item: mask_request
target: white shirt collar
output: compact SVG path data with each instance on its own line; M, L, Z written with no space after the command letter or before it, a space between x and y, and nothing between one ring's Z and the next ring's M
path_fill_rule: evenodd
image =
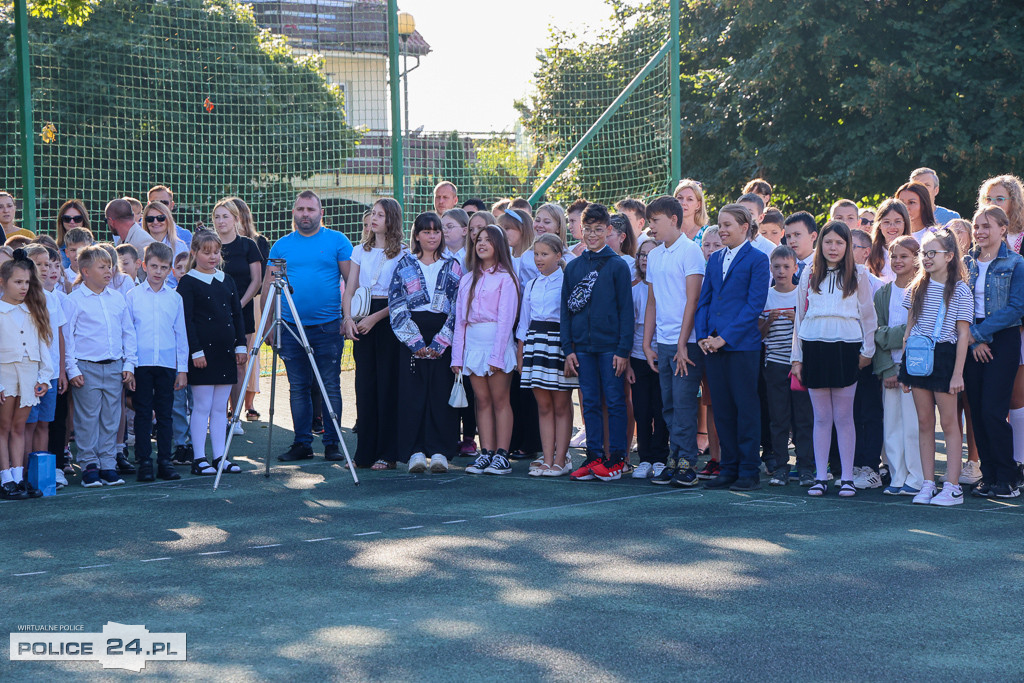
M28 307L24 302L20 304L13 304L0 300L0 312L5 313L12 311L16 308L20 309L26 313L29 313Z
M163 292L168 290L169 288L166 282L166 280L159 291L153 290L153 289L147 278L143 280L139 286L146 290L158 295L162 294Z
M741 244L737 246L732 248L725 247L730 255L735 256L738 251L739 250L745 245Z
M202 273L196 269L192 269L186 274L198 279L206 284L211 284L214 279L220 281L224 281L224 272L220 270L216 270L213 274Z
M81 290L83 296L101 296L108 293L110 290L111 285L106 286L100 293L96 293L83 282L79 287L77 287L76 291Z

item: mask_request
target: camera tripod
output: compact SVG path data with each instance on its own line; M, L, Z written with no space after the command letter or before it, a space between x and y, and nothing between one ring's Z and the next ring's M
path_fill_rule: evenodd
M260 347L269 340L272 350L271 383L267 448L265 463L265 477L269 477L276 392L277 367L282 331L291 334L306 353L324 403L328 410L331 421L339 437L339 442L355 485L360 483L345 442L341 437L341 428L335 408L331 403L292 297L284 259L271 259L269 264L279 270L271 284L271 297L268 305L264 305L257 331L260 336L251 349L241 387L246 387L254 371ZM234 426L239 422L243 402L238 400L228 425L224 455L219 461L213 489L217 490L233 437ZM282 299L286 301L294 321L294 329L282 319ZM272 315L272 322L267 326Z

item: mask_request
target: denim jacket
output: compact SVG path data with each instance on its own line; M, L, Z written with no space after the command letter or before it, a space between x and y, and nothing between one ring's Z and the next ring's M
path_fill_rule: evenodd
M1001 243L997 257L989 263L984 284L984 321L970 325L970 331L977 343L991 343L993 334L1004 329L1020 325L1024 312L1024 259L1018 254L1010 251L1005 243ZM979 271L977 260L980 250L975 248L965 255L964 260L969 273L968 284L973 294ZM976 311L976 317L981 317L981 311Z
M415 255L406 253L397 263L389 287L389 315L395 336L415 353L426 346L422 335L411 314L413 308L429 303L431 312L447 314L447 319L443 327L434 337L429 347L440 355L451 345L455 322L456 309L455 305L463 270L455 258L446 258L437 279L435 291L431 293L426 292L426 284Z

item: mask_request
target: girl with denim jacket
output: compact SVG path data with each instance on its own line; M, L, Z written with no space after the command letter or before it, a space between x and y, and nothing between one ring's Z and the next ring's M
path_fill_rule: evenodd
M975 247L964 257L969 275L968 284L975 298L975 321L970 327L970 349L964 369L965 388L975 425L975 435L981 460L982 480L974 487L974 496L1011 498L1019 495L1021 465L1014 461L1013 430L1004 417L1009 411L1016 370L1020 360L1019 327L1024 310L1024 258L1008 249L1005 238L1009 223L1006 213L997 206L985 206L975 214L973 224Z
M457 454L457 412L448 403L453 383L450 348L455 324L455 306L462 270L456 259L447 257L441 219L435 212L424 212L415 219L411 238L412 254L405 254L396 265L389 287L388 306L391 325L399 342L398 363L398 393L404 406L398 413L398 459L408 463L409 472L423 472L428 468L427 454L431 454L429 467L432 472L447 472L450 459Z

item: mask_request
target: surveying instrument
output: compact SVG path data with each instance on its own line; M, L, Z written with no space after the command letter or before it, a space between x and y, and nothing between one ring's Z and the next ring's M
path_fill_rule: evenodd
M272 350L271 383L267 451L265 461L265 477L270 477L270 460L271 456L278 357L283 332L291 334L305 352L320 391L322 399L328 410L331 421L339 437L339 442L355 485L360 484L353 463L343 438L338 416L330 400L293 300L291 287L288 283L286 259L269 259L269 265L277 270L276 274L267 276L272 278L269 305L264 305L257 332L262 333L251 350L241 386L246 387L255 369L260 347L269 340ZM230 448L235 425L239 422L243 402L238 400L228 425L224 455L219 461L213 489L217 490ZM282 319L282 299L286 301L294 323L294 329Z

